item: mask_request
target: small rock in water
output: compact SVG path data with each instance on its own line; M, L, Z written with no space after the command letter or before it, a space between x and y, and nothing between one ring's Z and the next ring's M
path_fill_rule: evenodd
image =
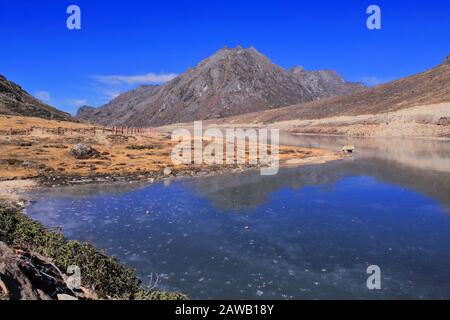
M352 153L354 152L355 148L355 146L351 145L345 145L347 146L343 146L342 149L343 152Z
M164 171L164 175L166 175L167 176L172 174L172 170L169 168L165 168Z

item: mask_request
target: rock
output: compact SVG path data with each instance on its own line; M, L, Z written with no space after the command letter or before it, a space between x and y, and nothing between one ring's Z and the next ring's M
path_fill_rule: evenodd
M441 117L438 121L437 125L447 126L450 125L450 118L446 117Z
M20 141L19 143L18 141L18 146L23 147L28 147L32 146L32 142L26 141Z
M91 146L85 144L79 143L74 146L70 151L70 155L76 158L77 159L89 159L99 154L99 152L91 147Z
M349 153L353 153L353 152L355 148L353 145L346 145L342 147L342 151L345 152Z
M164 175L168 176L172 174L172 170L169 168L165 168L164 171Z
M20 161L16 159L8 159L7 161L8 165L14 165L18 162Z
M0 279L0 300L7 300L9 297L9 291L7 287L4 282Z
M57 294L57 299L63 301L69 301L78 300L77 298L66 294Z
M41 292L38 292L32 282L22 269L23 267L22 261L18 258L14 251L2 242L0 242L0 278L5 279L10 279L9 283L1 282L3 283L1 291L4 298L15 300L30 300L49 299L49 297Z
M0 299L21 300L50 300L54 299L63 300L77 300L70 294L75 294L67 285L65 275L54 265L50 259L43 257L36 253L11 248L4 243L0 241Z
M449 53L444 61L444 63L449 64L450 64L450 55Z
M32 165L31 162L27 161L23 161L22 166L23 167L30 167Z

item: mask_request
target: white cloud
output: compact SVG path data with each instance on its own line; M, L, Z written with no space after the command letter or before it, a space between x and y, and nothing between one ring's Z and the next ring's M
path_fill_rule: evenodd
M71 105L77 107L81 107L87 105L87 100L83 99L71 99L67 100L67 102L70 106Z
M378 78L380 77L374 76L365 76L360 78L360 81L368 86L374 86L382 84L390 81L390 79Z
M113 99L120 95L121 93L121 92L113 90L101 90L102 94L104 94L107 98L112 99Z
M51 100L50 93L47 91L39 91L35 93L35 97L43 102L47 103L48 102Z
M171 80L177 76L177 74L170 73L168 74L161 74L150 73L142 75L98 75L91 77L95 80L104 84L113 85L126 85L147 84L154 84L166 82Z

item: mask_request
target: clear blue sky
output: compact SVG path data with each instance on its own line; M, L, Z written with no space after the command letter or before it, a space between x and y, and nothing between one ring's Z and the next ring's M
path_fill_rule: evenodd
M309 69L335 69L347 79L374 84L419 72L440 63L450 51L450 1L358 0L327 1L277 0L178 1L98 0L27 0L4 1L0 2L0 73L52 105L73 113L80 104L99 106L119 92L129 89L144 81L151 82L181 73L224 46L253 46L266 55L275 63L287 68L296 65L302 65ZM66 8L72 4L80 5L82 13L82 31L69 31L66 27ZM369 31L366 27L366 8L371 4L380 5L382 12L382 30Z

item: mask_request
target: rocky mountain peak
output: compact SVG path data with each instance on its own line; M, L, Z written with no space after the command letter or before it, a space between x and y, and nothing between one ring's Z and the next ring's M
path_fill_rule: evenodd
M84 105L85 106L81 106L78 110L76 116L77 118L80 115L84 115L91 114L96 112L96 108L90 106Z
M292 67L287 71L293 74L301 74L306 71L304 67L300 65Z
M238 46L233 48L224 47L209 57L200 62L197 67L201 68L208 67L212 68L216 67L220 68L227 67L232 67L235 65L242 65L251 66L260 63L266 63L270 62L269 59L260 53L252 47L248 48L243 48L242 46Z
M238 46L234 48L224 47L174 79L157 88L142 87L120 95L109 103L95 112L79 112L79 118L93 122L109 125L155 126L181 122L211 119L270 109L315 100L320 98L353 91L359 89L361 85L346 82L335 73L327 71L306 71L299 68L288 71L274 64L265 56L252 47L248 48Z

